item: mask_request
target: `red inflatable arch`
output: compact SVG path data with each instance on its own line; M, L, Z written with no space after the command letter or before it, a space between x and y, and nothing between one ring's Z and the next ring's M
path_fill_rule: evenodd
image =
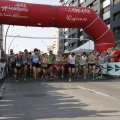
M42 5L40 4L32 4L20 2L16 2L4 0L0 0L0 24L20 25L21 26L29 26L48 27L68 28L83 28L86 33L94 40L96 49L100 50L101 52L108 49L110 47L114 46L114 35L112 32L101 19L93 10L89 8L61 6Z

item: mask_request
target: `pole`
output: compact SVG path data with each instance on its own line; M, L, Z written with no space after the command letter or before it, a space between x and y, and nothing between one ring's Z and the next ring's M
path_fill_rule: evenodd
M49 52L47 44L45 42L41 41L41 42L45 44L47 48L47 52L48 50Z
M5 39L5 49L4 47L5 51L5 55L6 53L6 42L7 36L10 26L11 25L9 25L6 32Z
M15 45L12 49L13 49L17 46L19 45Z
M81 38L70 38L58 37L35 37L23 36L18 36L18 38L22 38L35 39L66 39L75 40L79 40ZM17 36L9 35L6 37L15 37ZM42 41L41 40L41 42L42 42Z

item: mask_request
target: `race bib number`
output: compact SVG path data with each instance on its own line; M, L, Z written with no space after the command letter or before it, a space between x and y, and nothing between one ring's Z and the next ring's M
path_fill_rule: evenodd
M21 66L21 63L20 62L16 62L16 66L19 67Z
M39 61L39 59L38 58L34 58L34 61Z

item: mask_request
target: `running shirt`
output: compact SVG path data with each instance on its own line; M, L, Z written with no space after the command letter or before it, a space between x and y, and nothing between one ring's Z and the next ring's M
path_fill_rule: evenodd
M81 57L80 65L84 65L87 64L87 57L85 56L86 57L82 56Z
M48 64L52 64L53 62L53 56L48 56L49 62Z
M89 57L91 57L91 60L90 58L88 64L95 64L96 57L97 56L93 55Z
M104 63L105 63L105 57L103 57L99 56L98 59L98 64L100 65Z
M9 56L9 60L12 62L14 62L13 57L14 59L14 54L13 54Z
M73 56L69 55L69 64L75 64L75 56L71 57Z
M56 62L60 62L61 61L61 57L56 56L56 60L55 58Z
M31 63L31 57L27 57L27 64L30 65Z
M22 63L22 61L23 60L19 59L17 60L16 61L16 67L21 67Z
M27 55L24 54L23 59L23 63L26 64L27 62L27 57L28 59Z
M32 63L39 63L40 59L39 55L35 54L33 55L32 56Z
M44 63L48 63L49 61L50 60L46 58L46 60L44 57L43 62Z
M62 58L62 64L67 64L67 59Z

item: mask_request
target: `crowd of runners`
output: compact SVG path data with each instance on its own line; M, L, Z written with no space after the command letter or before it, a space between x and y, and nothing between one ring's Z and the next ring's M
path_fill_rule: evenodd
M17 83L19 82L21 77L26 81L28 80L28 77L30 77L34 78L35 81L38 81L38 79L44 79L44 82L47 78L48 79L51 81L58 80L56 79L67 77L68 81L71 82L71 79L74 79L74 77L83 77L83 79L86 79L87 77L87 73L91 73L92 79L93 80L98 79L96 78L101 78L103 77L102 72L102 68L101 64L103 64L107 62L118 62L120 61L120 57L118 53L120 53L118 47L113 47L102 53L98 53L100 52L94 50L94 51L88 54L85 52L84 52L80 55L79 55L75 53L63 54L59 51L58 50L57 55L54 55L52 51L48 51L50 52L48 53L41 54L40 50L36 48L34 49L34 53L28 52L25 48L24 52L21 52L21 50L18 54L14 54L13 50L11 48L10 53L8 56L8 61L9 75L11 80L14 78ZM96 77L96 67L100 68L99 69L98 75Z

